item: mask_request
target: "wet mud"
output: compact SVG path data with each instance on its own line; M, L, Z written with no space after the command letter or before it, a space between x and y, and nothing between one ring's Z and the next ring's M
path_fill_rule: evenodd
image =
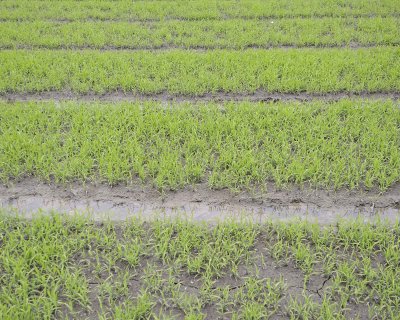
M101 45L103 46L88 44L61 44L56 46L44 44L24 44L20 43L16 44L0 44L0 50L29 50L44 49L56 51L69 50L88 50L111 51L154 51L152 52L161 51L186 50L201 52L209 50L228 50L239 49L243 50L250 49L263 49L267 50L272 49L289 49L312 48L331 48L352 49L356 50L361 49L375 48L384 45L379 43L365 43L352 42L348 43L338 44L331 43L325 44L321 43L309 44L293 44L283 45L285 44L276 45L268 43L264 45L252 44L252 43L238 47L230 45L182 45L168 44L143 46L139 46L134 44L130 45ZM388 44L384 44L385 47L395 47L399 44L394 42Z
M374 18L379 17L381 18L396 17L400 16L398 12L378 14L373 12L367 13L352 13L352 12L336 14L328 13L326 14L315 12L310 14L305 14L299 13L295 14L291 13L288 15L277 14L251 15L230 15L202 16L198 17L194 16L166 16L158 18L144 17L128 17L124 18L112 17L97 17L89 16L81 18L55 17L44 17L40 20L57 23L68 23L80 21L81 22L102 22L111 23L116 22L139 23L169 21L210 21L233 20L265 20L276 19L274 20L291 18L298 19L308 19L345 18ZM15 22L13 21L23 22L36 21L35 17L31 17L22 17L0 18L0 22Z
M101 94L90 93L84 94L79 94L72 92L62 92L54 91L35 93L6 93L0 94L0 101L2 100L11 103L15 102L38 101L60 101L93 102L129 102L146 101L150 100L162 102L215 102L240 101L263 102L298 101L304 102L314 100L333 101L338 101L342 99L353 99L394 100L396 101L400 99L400 93L371 93L367 92L355 93L350 93L344 92L319 94L317 93L270 93L262 90L258 90L253 93L228 93L220 92L213 94L209 93L195 96L187 95L177 95L165 93L151 94L142 94L128 93L120 91Z
M8 185L0 185L0 207L6 210L14 210L28 218L39 211L48 212L55 211L67 214L84 213L96 220L122 221L132 217L140 217L150 220L159 217L165 218L186 215L196 221L203 221L210 222L227 219L248 220L259 222L271 220L286 221L298 218L317 222L321 224L332 224L341 219L353 219L360 218L366 221L372 221L378 218L394 222L400 219L400 184L394 186L384 193L359 190L353 191L345 190L333 191L294 187L279 190L272 184L268 185L266 191L260 192L247 192L234 193L228 190L210 190L206 184L200 184L177 191L172 191L161 193L151 187L136 185L121 185L112 187L104 184L89 184L73 183L62 185L44 183L34 179L26 179L19 182L13 182Z

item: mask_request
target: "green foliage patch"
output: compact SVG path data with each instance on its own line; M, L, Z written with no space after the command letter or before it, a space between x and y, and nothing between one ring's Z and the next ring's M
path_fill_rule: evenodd
M200 52L184 50L175 50L160 52L143 51L129 52L124 51L112 52L101 52L93 50L74 51L22 50L5 50L0 52L0 93L17 92L71 91L81 93L103 93L117 91L150 94L165 92L173 94L198 95L221 92L252 93L259 89L269 92L298 92L321 93L348 92L400 92L400 48L371 48L357 50L347 49L274 49L270 50L252 49L242 51L220 50Z
M289 19L248 20L240 19L218 20L200 20L188 21L176 20L141 22L127 22L77 21L68 23L62 22L43 21L5 22L0 23L0 48L136 48L169 48L173 47L188 48L224 48L239 49L249 47L297 46L349 46L396 45L400 44L400 21L397 17L347 18L328 18L310 19L299 18Z
M0 211L0 313L2 319L63 319L67 318L132 319L203 319L207 318L266 319L276 316L293 319L341 319L356 318L397 319L400 308L400 269L399 224L391 225L378 221L374 224L361 221L340 221L336 226L322 227L311 222L292 221L288 223L271 222L259 225L243 222L224 221L212 226L195 223L189 220L156 220L145 223L138 219L128 220L122 224L96 223L82 216L67 217L56 213L50 216L40 215L29 221L5 213Z
M160 189L177 189L193 183L206 182L212 188L229 188L236 190L265 185L267 181L273 181L279 186L308 183L319 187L371 188L378 187L383 191L400 179L400 110L397 102L389 101L342 100L330 103L319 101L300 103L268 103L234 102L221 104L209 103L175 103L167 104L155 102L108 104L104 103L51 102L0 104L0 176L2 180L34 176L49 181L64 182L73 180L106 182L112 184L139 180L143 183L149 183Z
M224 0L220 1L204 0L190 1L190 6L184 1L132 1L88 0L78 1L70 0L52 1L2 0L0 8L0 19L12 20L61 19L77 20L84 19L128 19L143 20L166 19L196 19L200 20L208 19L243 18L286 17L299 17L331 16L388 15L399 13L398 0L353 0L349 1L339 0L308 0L305 4L304 0L274 0L270 1L258 0L239 0Z

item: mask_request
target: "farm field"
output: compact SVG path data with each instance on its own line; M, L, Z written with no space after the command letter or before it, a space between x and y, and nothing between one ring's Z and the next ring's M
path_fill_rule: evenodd
M50 1L0 0L0 319L400 319L400 231L400 8L398 0L301 0L143 1L71 0Z

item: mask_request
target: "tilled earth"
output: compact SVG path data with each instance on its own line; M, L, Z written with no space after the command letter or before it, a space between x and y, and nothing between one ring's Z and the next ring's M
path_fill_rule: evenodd
M115 221L120 221L133 216L141 216L145 218L151 218L155 215L174 216L182 214L186 214L197 220L212 221L229 218L244 219L246 218L256 222L271 220L287 220L293 218L316 220L321 224L328 224L335 223L339 218L353 219L359 217L365 220L373 220L379 217L394 222L400 217L400 185L394 185L384 193L374 190L367 191L359 190L350 191L346 190L330 191L308 187L301 187L292 186L285 189L278 189L272 184L267 185L266 191L257 190L234 193L229 190L210 190L206 184L199 184L180 190L161 193L153 188L139 184L110 186L105 184L92 184L72 183L61 185L44 183L34 178L30 178L0 186L0 202L3 208L15 208L21 213L25 213L28 217L40 209L47 211L55 210L70 213L76 211L89 213L96 220L109 219Z

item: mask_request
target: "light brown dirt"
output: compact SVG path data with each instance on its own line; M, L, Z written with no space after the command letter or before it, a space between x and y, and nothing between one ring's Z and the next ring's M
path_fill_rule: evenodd
M0 205L6 209L15 208L29 216L41 209L45 211L55 210L61 212L72 213L76 211L89 213L95 219L100 220L108 218L114 221L122 221L129 217L141 215L145 218L153 218L159 215L170 217L185 214L199 221L212 221L231 218L238 219L250 219L257 222L268 220L287 220L295 218L315 220L322 224L331 224L341 218L351 219L359 217L365 220L372 220L378 217L394 221L398 220L400 216L400 184L394 186L386 192L355 190L357 191L341 190L337 191L317 190L307 187L301 188L293 186L287 189L278 190L273 184L269 184L266 191L242 192L236 194L228 190L210 190L206 184L200 184L177 191L170 191L162 194L153 188L147 186L133 185L120 185L112 187L104 184L90 184L72 183L64 185L47 184L32 178L16 182L12 182L8 186L0 185Z
M270 93L263 90L258 90L253 93L226 93L222 92L211 94L210 93L196 96L184 95L177 95L165 93L153 94L143 94L127 93L120 91L101 94L92 93L80 94L66 91L62 92L53 91L36 93L6 93L0 94L0 100L8 102L43 101L60 101L93 102L127 102L148 101L150 100L162 102L215 102L238 101L265 102L294 101L309 101L317 99L327 101L338 101L342 99L355 99L359 98L377 100L385 100L389 99L398 101L400 98L400 93L370 93L366 92L358 93L349 93L345 92L320 94L300 93Z

